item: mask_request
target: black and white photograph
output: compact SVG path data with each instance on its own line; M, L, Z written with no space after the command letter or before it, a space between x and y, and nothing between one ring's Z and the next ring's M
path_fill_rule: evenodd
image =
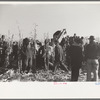
M21 82L54 82L57 84L56 82L100 82L100 3L45 3L41 3L0 3L0 82L12 82L16 81ZM67 84L63 83L61 84Z

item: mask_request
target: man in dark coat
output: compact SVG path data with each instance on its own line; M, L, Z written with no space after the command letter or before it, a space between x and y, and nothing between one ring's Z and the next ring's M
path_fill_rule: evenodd
M74 39L74 41L73 45L71 45L69 49L69 53L71 61L71 73L72 71L71 77L71 81L78 81L79 73L79 69L81 68L82 64L82 58L83 60L82 52L82 48L80 46L80 40L81 39L78 38Z

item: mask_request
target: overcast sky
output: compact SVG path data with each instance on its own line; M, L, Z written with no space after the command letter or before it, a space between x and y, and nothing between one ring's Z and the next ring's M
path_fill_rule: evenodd
M31 32L34 33L33 28L34 30L34 24L35 22L38 26L36 27L37 31L37 38L41 40L42 39L44 38L44 33L48 33L50 38L55 31L64 29L65 28L66 28L68 35L72 35L75 33L78 35L83 36L87 36L92 35L99 36L100 32L100 4L19 4L14 5L12 4L0 4L0 34L5 34L10 36L10 34L15 34L15 38L17 39L18 37L18 25L20 29L22 34L23 34L23 37L31 35ZM8 35L8 31L9 29L10 33Z

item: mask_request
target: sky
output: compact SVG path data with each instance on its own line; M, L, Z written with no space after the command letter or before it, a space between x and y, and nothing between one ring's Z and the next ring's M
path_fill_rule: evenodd
M72 35L75 33L80 36L88 36L93 35L97 37L99 37L100 31L100 3L98 4L84 4L80 3L80 4L75 3L71 4L45 4L41 3L43 4L0 4L0 34L7 34L5 35L11 37L12 34L14 34L14 39L18 39L19 37L19 31L20 30L21 33L23 37L27 37L34 36L34 29L36 24L36 27L37 39L42 40L44 39L44 34L50 38L52 37L53 33L57 31L57 30L61 30L65 28L66 28L67 34L71 36ZM18 31L18 26L19 28L20 29Z

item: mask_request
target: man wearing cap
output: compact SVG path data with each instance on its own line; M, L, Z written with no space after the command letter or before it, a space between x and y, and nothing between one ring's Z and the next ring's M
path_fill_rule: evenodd
M90 36L89 40L89 44L86 46L85 55L85 59L87 63L87 81L98 81L98 68L99 64L98 59L98 55L99 49L98 51L98 46L95 42L94 40L95 40L94 36ZM93 71L93 77L92 79L91 74Z

